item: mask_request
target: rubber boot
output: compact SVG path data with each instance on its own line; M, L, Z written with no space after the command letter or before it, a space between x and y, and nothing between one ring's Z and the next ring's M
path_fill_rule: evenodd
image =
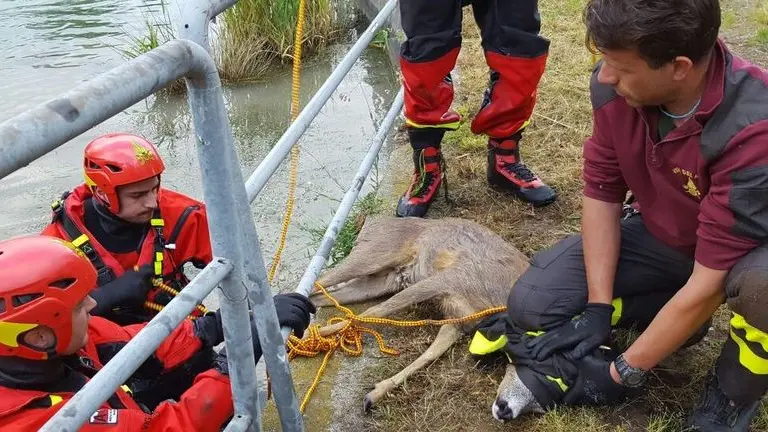
M721 390L715 373L710 372L706 382L703 399L696 407L686 423L687 431L694 432L749 432L749 425L757 413L760 403L760 399L745 405L738 404L732 400Z
M489 185L493 186L505 191L512 193L519 198L536 206L543 206L556 201L556 194L554 190L541 181L521 160L518 143L522 135L518 133L508 138L502 139L489 138L488 147L488 153L487 176Z
M411 182L407 191L399 200L395 214L400 217L423 217L427 212L443 180L443 162L440 145L445 129L435 128L409 128L408 133L413 152L414 171Z

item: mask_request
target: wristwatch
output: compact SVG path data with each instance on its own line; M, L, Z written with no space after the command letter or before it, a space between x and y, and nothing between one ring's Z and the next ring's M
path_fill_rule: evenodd
M615 368L624 386L633 388L642 386L645 382L647 380L646 371L639 368L636 368L629 365L624 358L623 353L614 360Z

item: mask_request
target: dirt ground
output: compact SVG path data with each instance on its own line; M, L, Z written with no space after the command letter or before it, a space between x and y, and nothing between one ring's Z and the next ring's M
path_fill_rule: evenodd
M387 343L403 351L397 358L379 354L372 339L368 339L364 355L356 359L337 354L305 413L308 430L369 431L587 431L679 431L683 420L701 393L704 375L713 363L726 336L728 310L720 310L712 330L702 343L673 355L654 370L645 394L618 407L603 409L570 408L553 410L544 415L530 416L507 423L494 421L490 408L504 371L504 359L495 358L477 359L467 353L468 337L379 403L369 414L362 414L362 399L375 383L398 372L428 347L437 328L421 328L404 331L385 329ZM552 41L546 71L540 85L536 110L521 145L524 161L559 192L558 202L540 210L488 189L485 178L485 139L471 134L468 126L479 107L488 78L478 33L469 9L465 10L463 46L454 75L456 93L453 107L464 116L460 130L447 134L443 146L447 162L450 203L442 195L434 204L428 217L456 216L471 219L490 227L527 254L548 247L567 234L579 230L580 218L582 144L592 131L588 84L594 58L585 48L581 11L585 0L540 0L543 34ZM722 37L735 52L764 67L768 62L768 2L764 0L722 0L723 12ZM400 193L405 189L411 168L409 148L400 131L396 146L390 166L400 166L391 175L396 179L384 211L392 211ZM320 363L319 359L294 361L298 395L302 397ZM765 406L753 426L753 431L768 431L768 411ZM415 309L398 318L433 317L428 309Z

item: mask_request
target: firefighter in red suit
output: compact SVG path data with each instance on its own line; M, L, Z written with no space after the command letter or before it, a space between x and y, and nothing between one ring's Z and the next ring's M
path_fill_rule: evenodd
M87 293L96 285L97 273L85 256L70 243L48 236L17 237L0 243L0 334L0 430L17 432L38 431L100 369L142 329L144 323L122 327L101 317L92 317L88 314L97 304ZM90 416L80 431L218 431L233 414L233 409L225 348L182 394L178 401L161 402L153 411L143 407L132 395L130 381L121 387ZM219 313L215 312L194 320L184 320L133 375L160 376L182 366L196 351L222 343L223 335ZM302 335L315 308L305 297L295 294L274 296L279 323L292 327L297 336ZM257 335L253 334L254 351L257 361L262 354Z
M444 172L441 145L444 132L458 129L461 116L450 109L454 93L450 72L454 68L461 44L462 7L471 2L475 20L481 31L482 44L490 71L490 82L480 109L471 125L472 133L488 135L488 159L487 176L489 184L536 206L542 206L556 201L556 193L524 164L520 156L519 146L523 131L528 124L535 104L537 86L545 68L550 42L539 35L540 19L536 0L455 0L449 1L405 0L400 3L401 20L407 39L401 47L400 62L404 85L406 126L413 152L414 172L409 188L399 202L396 212L397 216L424 216L439 188Z
M161 187L161 177L165 166L156 148L144 138L133 134L113 133L95 138L85 147L83 165L85 182L53 203L52 223L43 230L44 234L70 241L88 257L98 273L97 285L90 294L98 303L91 312L123 326L150 321L159 308L168 304L174 295L155 285L157 280L179 292L188 282L183 266L189 262L200 269L211 261L212 256L207 219L204 204L187 196ZM174 382L181 382L182 389L191 385L198 373L207 368L216 354L210 349L198 351L185 365L162 377L169 385L158 385L155 379L133 384L135 396L151 408L168 398L177 399L180 395ZM201 316L200 310L195 310L192 315Z
M85 182L53 203L53 220L42 233L70 241L86 254L98 271L98 287L90 295L99 303L92 315L101 316L123 325L149 321L157 312L144 306L146 301L165 306L174 295L154 286L153 279L158 279L178 291L188 283L182 267L189 262L200 269L212 260L212 254L204 204L187 196L161 187L161 175L166 168L155 147L147 139L131 134L115 133L98 137L85 146L83 163Z

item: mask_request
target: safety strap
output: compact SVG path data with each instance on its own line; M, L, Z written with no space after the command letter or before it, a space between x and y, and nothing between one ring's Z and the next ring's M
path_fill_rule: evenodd
M64 205L66 198L70 195L69 191L63 193L60 199L52 202L51 206L54 214L53 218L53 222L60 222L71 243L85 254L97 271L98 278L97 282L99 286L103 285L114 280L116 276L112 269L106 265L95 249L91 245L90 240L86 234L82 233L71 218L67 213Z
M105 264L103 260L92 246L89 238L86 234L82 233L65 210L64 202L71 192L66 191L59 200L55 200L51 205L54 214L53 221L57 221L61 223L64 230L69 238L71 243L85 254L97 270L98 278L98 285L101 286L115 279L116 276L113 270ZM153 271L156 278L162 278L162 274L164 257L165 241L163 237L164 221L161 216L159 208L154 211L150 224L156 232L156 237L154 243Z
M166 242L166 248L171 249L175 249L175 244L177 239L180 234L182 228L186 221L189 217L192 212L200 209L200 205L191 205L186 208L182 213L179 218L170 235Z

